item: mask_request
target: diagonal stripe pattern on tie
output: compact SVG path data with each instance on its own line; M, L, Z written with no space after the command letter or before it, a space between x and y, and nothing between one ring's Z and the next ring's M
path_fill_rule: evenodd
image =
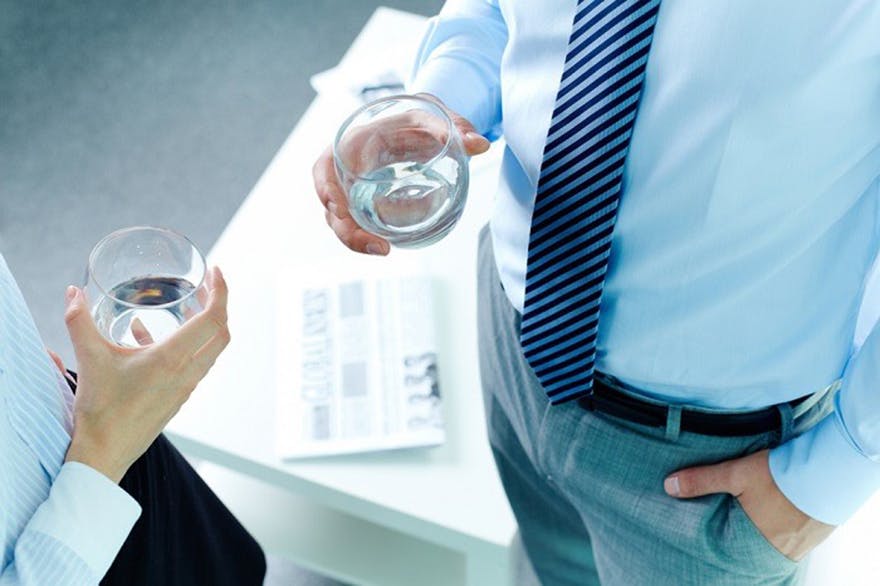
M589 393L593 385L600 304L611 248L612 235L621 193L624 167L636 116L660 0L579 0L551 123L545 145L530 234L524 309L520 337L524 355L554 405Z

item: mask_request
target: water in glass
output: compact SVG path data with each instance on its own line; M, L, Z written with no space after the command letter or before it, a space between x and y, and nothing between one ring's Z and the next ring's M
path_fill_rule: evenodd
M103 335L120 346L137 347L142 346L132 333L132 326L135 320L139 320L152 339L157 342L167 337L190 317L202 310L196 295L191 295L197 287L185 278L162 276L145 276L131 279L115 286L94 305L93 314L96 325Z
M461 178L459 161L447 157L428 166L418 162L398 162L376 170L353 182L349 192L352 216L359 225L369 232L379 235L398 247L414 248L428 245L441 239L452 229L462 213L466 197L467 187L466 175Z

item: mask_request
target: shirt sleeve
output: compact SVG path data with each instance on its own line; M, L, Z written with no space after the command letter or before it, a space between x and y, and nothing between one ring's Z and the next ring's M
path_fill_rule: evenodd
M59 586L97 585L109 568L141 513L139 504L121 488L103 475L88 466L68 461L62 468L50 490L49 498L40 505L15 543L13 562L0 572L0 586L33 586L51 584Z
M827 524L838 525L845 521L880 488L880 328L875 328L849 362L843 376L841 388L835 399L835 411L812 429L771 451L769 461L771 474L779 488L794 505L808 515Z
M501 61L508 37L508 31L497 0L448 0L439 14L431 20L418 52L409 89L411 93L425 92L437 96L452 110L469 120L479 132L492 139L501 135L501 90L500 77Z

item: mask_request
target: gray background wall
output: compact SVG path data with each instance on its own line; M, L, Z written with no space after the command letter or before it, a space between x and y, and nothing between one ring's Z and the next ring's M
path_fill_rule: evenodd
M119 2L92 0L76 1L0 0L0 247L28 299L46 343L69 361L72 357L62 319L64 288L82 280L85 259L92 245L104 234L126 225L147 224L170 226L185 233L206 250L210 247L312 99L309 76L336 63L379 3L428 15L439 10L442 0L263 0Z
M21 286L47 344L72 364L72 355L63 321L63 295L66 284L80 284L88 251L101 236L117 228L137 224L167 225L185 233L204 249L208 250L314 96L308 83L309 75L335 65L379 2L367 0L98 1L0 0L0 247ZM309 585L333 583L274 559L269 584ZM382 4L424 14L436 13L442 0L385 0Z

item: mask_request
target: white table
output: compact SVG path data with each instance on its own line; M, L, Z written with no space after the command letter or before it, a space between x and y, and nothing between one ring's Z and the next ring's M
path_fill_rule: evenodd
M473 161L471 195L462 222L449 237L434 247L415 253L393 252L391 259L372 259L346 252L327 229L311 184L310 166L355 103L348 98L320 96L314 101L210 253L211 261L223 267L231 288L230 321L234 341L167 431L185 453L202 461L199 471L269 552L285 555L303 565L357 584L444 586L459 584L494 586L509 583L509 551L516 527L495 471L486 440L476 358L475 283L476 235L489 216L500 149ZM423 262L441 282L440 361L449 439L445 446L431 450L354 456L284 464L274 455L276 372L285 366L276 360L275 336L277 305L275 285L280 272L326 271L340 273L393 272ZM873 551L880 524L880 494L815 552L807 577L807 586L866 586L880 583L880 560ZM365 61L394 63L415 51L425 19L388 9L378 10L343 59L349 66ZM860 338L880 313L880 268L869 290Z
M476 242L478 230L487 221L495 188L499 149L473 162L470 195L465 214L454 232L438 245L416 252L394 251L389 259L375 259L347 252L327 227L311 183L311 166L342 120L357 104L350 97L318 95L210 253L211 262L222 267L230 286L229 316L233 342L167 431L182 452L206 463L199 470L267 550L347 581L376 584L503 585L509 581L509 547L517 529L494 466L486 438L479 381L476 342ZM279 461L274 452L276 372L286 366L276 360L277 275L319 271L360 273L401 271L415 263L426 265L440 286L439 364L448 437L446 444L438 448L319 459L292 463ZM414 53L424 26L424 18L380 8L349 50L344 62L360 59L395 61Z

